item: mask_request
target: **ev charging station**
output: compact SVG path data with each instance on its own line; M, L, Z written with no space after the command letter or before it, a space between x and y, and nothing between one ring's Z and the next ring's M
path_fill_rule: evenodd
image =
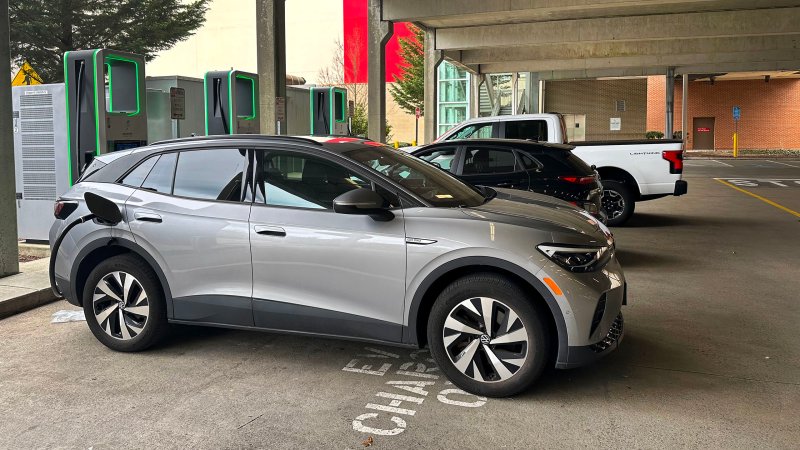
M95 155L147 145L147 129L144 56L107 49L68 51L64 56L65 88L67 108L69 169L70 185L74 183L83 168Z
M337 136L345 136L349 135L349 130L347 114L347 92L345 89L336 87L312 87L310 90L310 101L309 105L310 111L310 133L314 135Z
M260 134L260 128L258 97L258 75L231 69L230 71L211 71L206 73L204 79L206 135L235 134Z

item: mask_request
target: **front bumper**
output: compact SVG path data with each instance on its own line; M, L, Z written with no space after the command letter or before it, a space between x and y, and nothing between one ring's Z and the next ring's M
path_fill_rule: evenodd
M601 358L615 350L623 340L624 336L624 321L622 313L619 313L605 337L600 341L594 344L585 346L570 346L568 349L567 361L557 363L556 368L563 369L567 369L579 367L589 364Z
M688 183L684 180L678 180L675 182L675 186L673 195L676 196L680 196L686 194L688 191Z

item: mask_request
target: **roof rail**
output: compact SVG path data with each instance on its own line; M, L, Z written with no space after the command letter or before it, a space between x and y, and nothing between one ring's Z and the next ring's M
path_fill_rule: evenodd
M163 140L154 142L149 145L162 144L181 143L198 141L224 139L262 139L266 141L291 141L315 144L322 147L322 143L316 140L307 137L272 135L250 134L234 134L232 135L219 135L197 136Z

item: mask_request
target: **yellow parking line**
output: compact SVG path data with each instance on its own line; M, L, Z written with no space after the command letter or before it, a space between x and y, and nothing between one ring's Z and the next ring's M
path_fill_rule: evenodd
M736 190L744 193L760 200L768 204L786 212L800 218L800 212L795 211L766 198L744 189L734 185L726 181L719 179L715 179L723 184L728 186Z

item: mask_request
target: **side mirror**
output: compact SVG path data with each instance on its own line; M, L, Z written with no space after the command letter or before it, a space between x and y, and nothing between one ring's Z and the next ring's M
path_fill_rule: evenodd
M118 206L112 201L91 192L87 192L83 195L90 212L103 221L115 225L122 221L122 215Z
M386 201L382 196L373 190L361 188L351 190L340 195L333 200L333 208L336 213L345 214L368 215L377 221L389 221L394 218L394 214L385 207Z

